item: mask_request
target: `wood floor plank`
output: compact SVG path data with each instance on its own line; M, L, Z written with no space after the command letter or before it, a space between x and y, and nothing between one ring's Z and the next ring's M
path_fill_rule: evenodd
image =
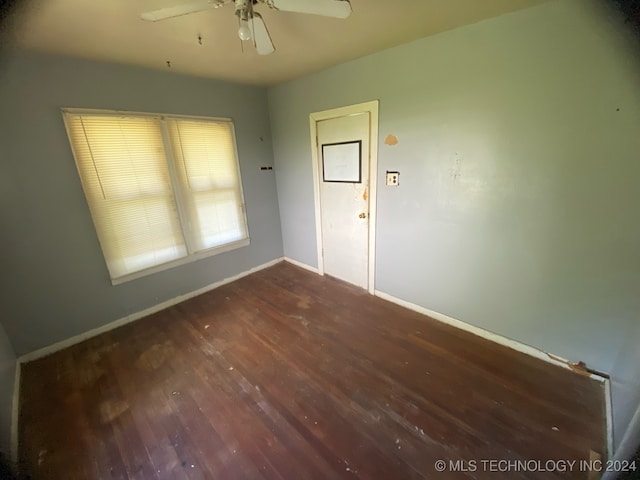
M588 479L589 472L576 466L568 472L524 470L492 471L480 461L511 461L588 460L591 451L605 454L603 384L397 306L335 279L322 277L286 263L282 263L24 366L22 375L20 405L20 461L25 479L242 479L271 480L344 478L377 479L496 479ZM436 471L437 460L446 460L445 471Z

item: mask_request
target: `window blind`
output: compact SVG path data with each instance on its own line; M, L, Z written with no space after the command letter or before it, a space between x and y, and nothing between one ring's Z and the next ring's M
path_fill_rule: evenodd
M118 282L137 276L154 267L169 265L247 245L249 238L232 122L228 120L125 114L115 112L63 110L64 119L77 167L111 279Z
M65 114L67 129L82 183L111 278L115 278L188 255L174 198L164 149L160 123L157 118Z
M168 130L174 158L176 175L182 202L187 219L185 231L188 236L188 243L194 251L202 251L248 238L232 125L227 121L197 121L185 119L167 119Z

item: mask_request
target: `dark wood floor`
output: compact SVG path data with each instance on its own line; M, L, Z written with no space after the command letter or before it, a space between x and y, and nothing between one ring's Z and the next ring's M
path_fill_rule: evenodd
M590 450L604 453L603 384L492 343L366 294L353 286L282 263L181 304L24 366L22 376L19 431L21 468L35 479L273 479L536 478L588 478L586 471L554 472L494 472L485 460L588 460ZM450 460L469 470L475 460L475 472L452 472ZM441 458L447 462L445 472L437 472L434 463Z

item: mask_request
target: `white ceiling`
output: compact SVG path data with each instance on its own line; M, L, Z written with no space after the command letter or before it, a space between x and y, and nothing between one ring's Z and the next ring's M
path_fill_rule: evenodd
M232 5L154 23L146 22L139 18L139 13L175 5L185 0L34 0L21 4L20 14L12 26L19 45L35 50L97 60L137 65L167 70L166 61L170 61L172 71L193 75L259 85L271 85L293 79L315 71L416 39L542 3L547 0L351 0L353 14L344 20L270 10L264 4L255 7L263 16L277 50L270 56L258 56L251 45L245 43L244 53L237 35L238 22ZM199 34L202 38L202 46L198 42Z

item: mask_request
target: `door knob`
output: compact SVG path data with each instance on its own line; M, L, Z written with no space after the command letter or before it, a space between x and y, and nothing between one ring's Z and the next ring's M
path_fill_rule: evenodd
M366 216L367 216L365 212L361 212L358 217L362 219L366 218Z

